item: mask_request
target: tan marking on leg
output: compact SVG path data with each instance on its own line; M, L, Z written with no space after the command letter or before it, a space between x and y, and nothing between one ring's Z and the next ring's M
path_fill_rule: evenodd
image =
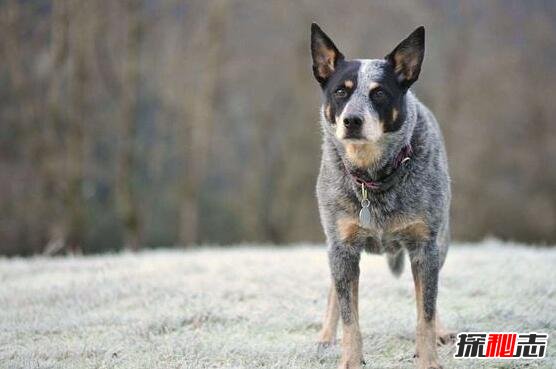
M412 271L414 283L417 314L417 319L418 325L421 320L423 315L423 313L422 290L421 282L417 276L417 271L412 264ZM417 337L416 338L416 347L415 356L418 357L420 356L419 348L420 349Z
M441 368L438 362L438 357L436 347L436 315L429 321L425 320L424 313L423 289L421 277L413 264L412 269L415 287L416 296L417 318L416 343L417 367L420 369Z
M362 358L362 341L358 323L353 323L349 325L344 325L343 329L342 348L342 356L339 368L346 369L356 369L361 368Z
M340 240L344 242L349 245L354 243L358 241L362 241L368 237L374 236L378 234L377 230L373 228L364 228L360 226L358 218L347 216L349 217L339 218L336 223L338 233Z
M344 83L345 87L349 88L349 89L353 88L354 84L353 81L349 80L346 80Z
M396 236L401 236L405 238L409 239L413 241L420 241L427 240L430 235L430 231L428 226L426 222L423 218L417 217L416 218L398 217L389 223L387 227L387 233L392 234Z
M346 369L359 369L363 360L362 349L362 339L359 326L358 301L358 280L356 280L351 283L350 294L350 305L351 315L350 324L343 324L342 351L342 356L339 368Z
M358 322L359 318L359 310L358 299L359 285L359 281L357 278L352 284L351 289L352 293L351 298L352 296L352 303L354 307L354 313Z
M349 143L345 145L346 149L346 156L349 161L355 166L361 168L368 168L380 158L381 152L380 148L376 145L370 144L357 144Z
M332 284L329 290L327 306L323 322L323 326L319 334L318 338L318 342L322 344L333 344L335 340L336 336L337 328L339 317L339 308L338 299L335 286Z
M413 266L412 267L413 277L414 281L415 291L416 302L417 312L417 321L419 322L421 319L423 315L423 308L424 306L422 302L422 287L421 282L417 275L417 272Z
M339 236L341 240L345 242L350 243L354 242L358 237L360 229L357 218L345 217L347 218L342 218L338 219L336 223Z

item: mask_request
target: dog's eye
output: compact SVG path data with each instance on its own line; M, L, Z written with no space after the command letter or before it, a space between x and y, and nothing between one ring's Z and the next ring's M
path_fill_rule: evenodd
M338 88L338 89L334 91L334 96L339 99L344 98L347 96L347 91L343 88Z
M378 88L371 91L370 96L371 100L376 103L381 104L387 102L389 97L387 93L382 89Z

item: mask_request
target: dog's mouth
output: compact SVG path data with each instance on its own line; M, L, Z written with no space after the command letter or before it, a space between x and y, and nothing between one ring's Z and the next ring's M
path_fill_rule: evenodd
M364 140L364 138L359 134L346 133L344 136L344 140Z
M359 135L354 135L352 136L345 136L341 141L345 144L370 144L373 142Z

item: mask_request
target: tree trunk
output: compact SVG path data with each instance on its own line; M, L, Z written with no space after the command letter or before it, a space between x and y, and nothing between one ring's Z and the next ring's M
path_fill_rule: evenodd
M227 0L219 0L209 4L208 17L204 31L198 33L201 38L189 54L204 64L203 73L199 74L195 89L189 92L187 101L190 114L182 140L185 150L184 156L185 168L182 179L179 233L179 243L185 247L202 241L199 232L199 216L201 187L206 174L206 170L210 149L210 139L216 106L215 102L219 80L219 72L221 59L222 39L224 35L224 26L227 4ZM193 64L193 60L188 61Z
M89 45L91 26L89 21L90 3L85 5L77 1L72 1L70 10L73 15L70 24L70 43L69 51L71 56L70 97L69 120L66 147L66 159L67 181L65 205L67 237L67 246L70 253L81 253L86 230L86 204L83 194L85 155L87 145L85 131L86 121L88 116L87 95L90 76L90 71L88 63L89 57Z
M142 224L136 190L133 181L133 177L136 158L135 147L135 141L137 129L137 122L138 94L140 75L140 50L144 25L141 16L141 3L137 0L128 0L126 4L127 14L129 18L126 52L126 57L123 67L123 79L122 77L120 136L118 157L117 190L117 201L120 219L124 230L124 248L137 251L142 245Z
M42 138L42 151L41 156L45 159L40 168L41 176L44 182L43 196L52 200L52 217L48 221L48 240L43 250L45 255L53 255L66 250L68 231L66 223L64 194L65 190L60 179L64 175L60 169L60 156L65 150L63 143L58 140L56 134L67 120L67 111L62 104L61 89L64 79L64 67L67 63L69 51L69 7L67 1L61 0L53 4L51 26L51 40L50 47L51 67L47 98L47 119L45 123Z

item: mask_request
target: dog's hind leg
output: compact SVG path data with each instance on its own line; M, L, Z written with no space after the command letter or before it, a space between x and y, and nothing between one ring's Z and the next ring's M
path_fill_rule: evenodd
M332 283L329 290L328 296L328 300L322 328L318 336L318 351L320 351L335 343L338 322L339 320L339 308L338 299L334 283Z
M410 253L411 264L415 287L416 296L417 314L416 351L418 369L438 369L442 368L438 362L438 357L436 347L436 303L438 287L439 262L438 249L435 241L430 241L418 247Z
M360 369L363 362L362 349L362 339L359 327L358 300L359 268L360 251L348 245L342 244L336 244L331 247L329 251L330 265L333 279L338 299L340 316L342 320L343 333L342 340L342 356L339 368L346 369Z
M437 313L436 319L437 344L442 345L451 344L455 342L456 336L456 332L448 329L443 325ZM439 260L441 268L444 263L447 253L449 246L450 239L449 228L448 222L446 222L441 230L438 238L439 254Z

